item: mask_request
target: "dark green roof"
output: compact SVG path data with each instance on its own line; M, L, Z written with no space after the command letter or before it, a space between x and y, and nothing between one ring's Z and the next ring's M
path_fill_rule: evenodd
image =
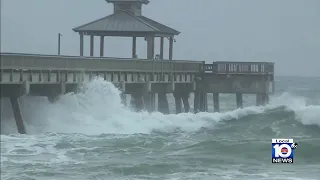
M121 11L83 25L73 29L76 32L97 32L106 33L110 32L125 33L131 32L132 33L152 33L160 35L177 35L181 33L174 29L155 21L148 18L144 16L137 16L133 15L125 11Z

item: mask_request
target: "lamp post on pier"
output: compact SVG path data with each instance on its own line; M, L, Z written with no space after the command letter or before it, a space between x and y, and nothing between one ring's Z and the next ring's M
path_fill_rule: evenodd
M58 55L60 55L60 51L61 39L62 34L60 33L58 33Z

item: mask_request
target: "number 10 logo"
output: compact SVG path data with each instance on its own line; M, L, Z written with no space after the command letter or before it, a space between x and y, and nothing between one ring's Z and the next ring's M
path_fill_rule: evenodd
M294 151L295 148L297 148L297 143L293 143L293 139L272 139L272 163L293 163Z
M274 158L289 158L292 154L292 150L291 146L290 146L287 144L276 144L273 146L274 150Z

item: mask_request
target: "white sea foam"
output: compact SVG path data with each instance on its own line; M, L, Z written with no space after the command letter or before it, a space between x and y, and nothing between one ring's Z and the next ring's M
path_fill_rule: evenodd
M271 100L270 106L284 106L289 110L290 110L294 111L297 118L297 120L301 121L302 124L307 125L318 125L320 128L320 105L308 105L305 97L298 96L294 96L289 93L284 93L276 97Z

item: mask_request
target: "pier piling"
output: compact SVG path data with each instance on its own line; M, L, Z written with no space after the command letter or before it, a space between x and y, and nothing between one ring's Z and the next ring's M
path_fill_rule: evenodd
M20 134L26 134L26 131L25 126L23 120L18 99L18 97L14 96L12 97L10 97L10 102L12 107L14 118L16 123L17 129Z
M259 106L263 106L267 104L268 102L269 104L269 95L265 93L257 93L256 96L256 105Z
M144 108L144 99L142 95L143 94L137 93L132 93L131 96L131 107L136 111L142 111Z
M164 114L169 114L170 110L169 112L169 105L166 93L164 92L159 92L158 95L158 111Z
M214 112L220 112L219 99L219 93L213 93L213 100Z
M240 93L236 93L236 98L237 108L243 108L243 95Z
M58 100L58 96L54 95L49 95L51 96L47 96L47 98L50 103L54 103Z
M175 92L174 95L175 100L175 104L176 114L178 114L182 112L182 101L181 94L177 92Z
M194 113L198 113L200 110L200 93L198 92L194 92Z
M143 97L144 101L144 105L145 105L144 109L145 109L149 112L153 112L155 109L155 93L151 92L146 92L148 93L145 93Z
M186 113L190 111L189 97L189 93L184 93L182 97L182 101L184 106L184 109Z
M207 112L208 110L207 97L207 93L202 92L201 94L200 92L200 109L199 107L200 112Z

